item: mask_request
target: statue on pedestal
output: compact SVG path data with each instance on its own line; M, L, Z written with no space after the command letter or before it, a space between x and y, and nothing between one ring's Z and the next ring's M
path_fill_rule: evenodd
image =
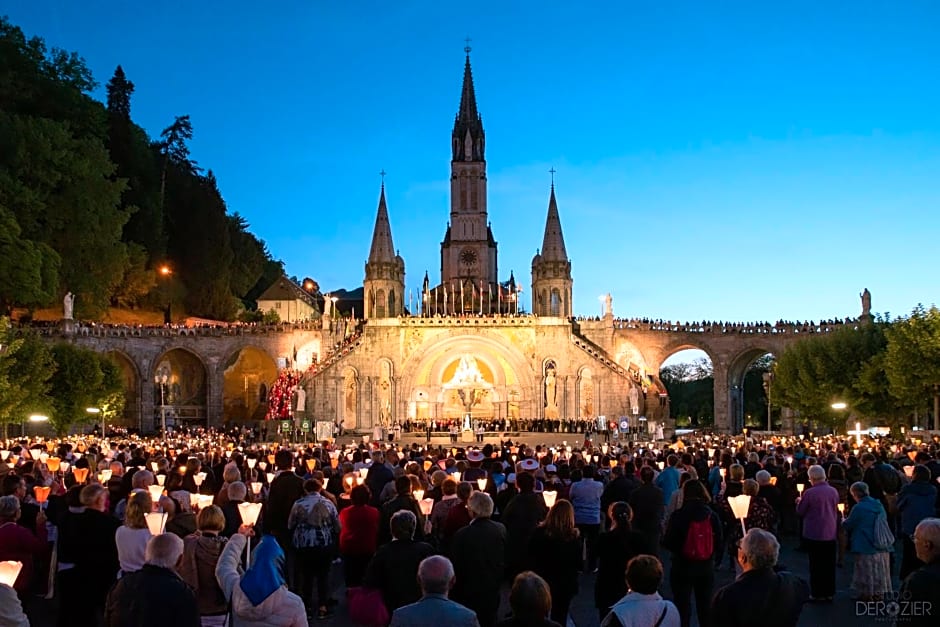
M862 304L862 312L861 317L864 318L870 317L871 313L871 295L868 289L866 287L860 295L861 300Z
M605 317L613 317L612 300L612 296L608 292L604 298L604 313Z
M73 308L75 297L71 292L67 292L63 300L63 318L66 320L73 320Z

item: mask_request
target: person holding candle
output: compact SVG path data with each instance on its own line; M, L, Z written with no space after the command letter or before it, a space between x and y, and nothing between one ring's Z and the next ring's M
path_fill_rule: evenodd
M36 528L36 522L40 509L38 505L28 500L30 493L24 478L14 473L9 473L3 478L2 487L2 492L3 496L14 496L20 501L20 517L17 524L31 531Z
M924 563L917 558L913 537L917 526L924 519L936 516L940 511L937 488L931 481L931 471L924 465L916 465L913 470L911 483L903 487L900 492L897 505L900 516L899 531L903 547L902 559L899 576L902 580Z
M391 613L400 607L416 602L422 596L416 578L420 562L434 553L433 547L426 543L415 539L417 519L411 510L399 510L392 515L389 524L392 541L380 547L368 564L362 583L367 587L381 591L386 608Z
M368 563L376 551L379 521L380 515L378 510L370 505L371 495L366 485L353 486L350 496L351 505L340 510L339 515L340 530L339 545L340 554L342 557L346 588L360 586Z
M504 508L500 519L506 528L508 536L507 566L509 575L513 576L525 569L525 563L526 552L530 538L539 524L545 517L548 511L544 499L540 493L534 492L535 479L530 473L521 473L515 476L515 485L519 492L516 496L512 498Z
M765 625L777 627L793 627L797 625L802 608L809 597L809 586L804 580L786 571L776 571L780 544L771 532L751 527L739 543L736 557L742 572L734 582L718 590L712 602L712 617L715 624L724 627L750 627L754 625Z
M414 480L413 475L403 475L396 478L394 482L396 496L385 503L381 508L381 516L379 526L379 543L385 543L391 541L389 522L395 512L405 510L412 512L416 518L418 526L416 530L417 539L422 539L424 535L425 518L421 512L420 507L414 495L414 491L418 485Z
M506 528L502 524L491 520L494 506L492 499L486 492L474 491L467 502L472 518L471 523L456 533L453 539L450 552L456 575L456 583L454 587L454 600L475 611L481 627L492 627L496 621L500 597L500 588L504 575L507 538Z
M215 575L217 564L227 540L219 535L225 524L225 518L220 508L214 505L202 509L197 517L197 531L183 539L184 549L179 569L180 576L195 591L202 627L224 627L228 613L228 603Z
M292 534L292 546L296 550L301 596L308 608L308 616L313 614L312 607L318 607L316 617L325 618L331 615L329 580L331 564L337 550L340 532L340 524L337 511L332 502L321 494L322 484L317 479L309 479L304 482L305 495L296 502L289 515L288 528ZM315 578L317 589L317 603L313 604L312 592Z
M40 510L36 518L36 528L30 531L16 523L21 515L21 503L15 495L0 497L0 561L20 561L23 566L13 586L19 596L23 599L27 599L35 567L39 561L47 559L49 551L45 514Z
M663 546L673 554L670 581L675 604L679 611L682 627L688 627L691 619L691 598L694 592L699 627L708 627L712 624L710 618L710 604L714 580L714 553L721 547L722 528L718 516L710 507L711 500L704 483L697 481L687 481L683 487L683 505L669 520L663 539Z
M246 501L247 493L247 487L242 481L233 481L228 488L228 499L221 509L225 517L226 523L221 535L227 538L237 533L238 528L242 525L242 517L238 506L242 503Z
M106 627L123 627L129 625L137 627L163 627L170 624L176 627L199 627L200 621L197 603L194 593L176 572L183 554L184 543L177 535L165 533L151 537L146 546L146 562L140 569L121 578L108 594L104 623ZM128 506L129 511L136 499L132 498Z
M149 493L145 490L134 490L128 497L124 524L115 531L115 539L122 576L140 569L145 563L145 552L147 544L152 535L147 523L145 515L153 511L153 502Z
M611 523L608 531L601 533L598 538L597 548L598 554L598 571L594 586L595 596L595 605L599 612L599 620L604 620L613 605L628 592L623 574L629 561L637 555L650 553L643 536L632 529L631 523L633 516L632 508L625 502L619 501L613 503L608 507L607 516Z
M59 570L58 576L59 612L58 627L74 627L78 625L96 625L103 610L109 589L114 584L119 567L117 548L115 538L120 523L109 514L107 508L108 490L100 484L91 484L83 487L80 494L82 509L79 513L67 515L59 531L58 548Z
M568 500L558 500L549 510L547 516L534 531L529 542L526 561L533 571L544 579L549 585L552 600L551 619L561 624L566 624L571 600L578 592L578 572L582 565L582 549L579 530L575 525L574 508Z
M836 588L837 541L839 530L840 515L837 508L839 497L838 491L827 483L825 470L821 466L813 465L806 471L810 484L797 499L797 514L802 520L802 542L808 553L811 594L810 601L832 601Z

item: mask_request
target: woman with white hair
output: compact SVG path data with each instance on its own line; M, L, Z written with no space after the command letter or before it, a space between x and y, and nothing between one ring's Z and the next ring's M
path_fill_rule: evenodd
M891 582L890 559L894 549L894 538L890 531L885 510L880 501L871 497L868 485L863 482L856 482L849 489L856 503L843 525L849 536L849 550L855 557L852 586L861 601L873 601L882 600L886 594L892 593Z
M827 483L825 470L820 465L813 465L808 470L808 476L811 486L803 491L802 496L797 498L797 513L803 520L802 536L809 558L811 600L830 602L835 596L838 524L840 516L837 508L839 497L838 491Z

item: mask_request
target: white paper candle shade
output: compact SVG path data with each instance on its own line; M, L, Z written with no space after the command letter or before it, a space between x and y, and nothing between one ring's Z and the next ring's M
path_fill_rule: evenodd
M546 507L551 508L553 507L556 501L557 495L557 491L545 490L542 494Z
M30 457L34 460L38 460L42 451L38 448L31 448L33 449L29 449L30 455Z
M206 472L200 472L193 475L194 482L197 487L201 487L202 484L206 477Z
M254 526L256 523L262 507L262 503L250 503L244 502L237 505L244 525Z
M461 480L461 473L459 472L454 472L453 474L452 472L452 477L459 483Z
M214 497L211 495L198 495L198 507L201 509L211 506L213 503Z
M254 469L257 463L257 460L253 458L248 458L247 462L249 469Z
M148 486L148 490L154 503L157 503L162 495L163 491L162 485L152 485Z
M146 522L151 534L155 536L163 533L167 517L166 512L150 512L145 514Z
M105 469L98 473L99 482L103 484L107 483L110 479L112 475L112 471L109 469Z
M746 534L745 522L744 522L748 514L751 497L750 495L742 494L737 496L727 498L735 517L741 520L742 529Z
M260 492L262 488L262 483L260 482L251 482L251 487L253 494L257 495L261 493Z
M369 471L369 469L365 467L364 467L359 470L359 476L364 480L366 479Z
M151 462L151 464L150 464L152 472L156 473L157 472L159 467L157 462Z
M487 482L487 478L481 478L477 480L477 484L480 491L484 491L486 487Z
M412 494L417 501L421 501L423 499L425 490L421 489L417 489L419 490L414 490Z
M9 458L10 454L10 450L0 450L0 460L5 461Z
M271 472L265 474L266 478L269 485L274 482L275 477L275 473L269 473Z
M265 471L267 467L267 463L263 461L259 461L261 462L258 462L258 467L259 467L261 471Z
M18 576L22 568L22 562L16 561L4 561L0 563L0 584L3 584L12 587Z
M908 466L904 466L904 470L905 474L909 479L913 477L915 467L912 465L906 465Z
M434 499L429 497L429 498L420 499L419 502L420 510L424 516L429 516L433 508L434 503Z
M39 454L39 461L44 464L46 463L49 457L50 456L46 453L44 452Z
M192 508L196 508L199 504L199 495L196 493L191 493L189 494L190 506Z
M158 485L160 486L164 486L166 478L166 475L156 475L156 480Z
M803 492L805 487L803 483L799 483L796 485L799 496L800 494L801 496Z

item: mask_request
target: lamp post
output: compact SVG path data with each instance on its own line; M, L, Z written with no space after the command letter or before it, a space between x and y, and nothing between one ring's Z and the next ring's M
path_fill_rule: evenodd
M169 381L169 377L165 367L161 367L161 368L154 377L154 382L159 386L160 390L161 422L162 437L166 438L166 425L165 402L165 387Z
M775 375L771 370L763 373L762 377L763 381L763 386L767 401L767 431L772 432L772 416L771 393L771 388Z
M35 414L29 416L29 422L34 423L43 423L49 421L49 417L45 415ZM25 423L23 423L22 437L25 437L26 433L25 428Z
M172 320L171 309L171 301L169 295L167 295L165 308L164 311L164 324L167 325L171 324ZM158 272L162 277L167 278L172 274L172 270L169 266L164 264L159 268Z
M106 438L106 428L105 421L104 417L100 408L96 407L86 407L86 413L92 416L100 415L101 419L101 435L102 439Z

